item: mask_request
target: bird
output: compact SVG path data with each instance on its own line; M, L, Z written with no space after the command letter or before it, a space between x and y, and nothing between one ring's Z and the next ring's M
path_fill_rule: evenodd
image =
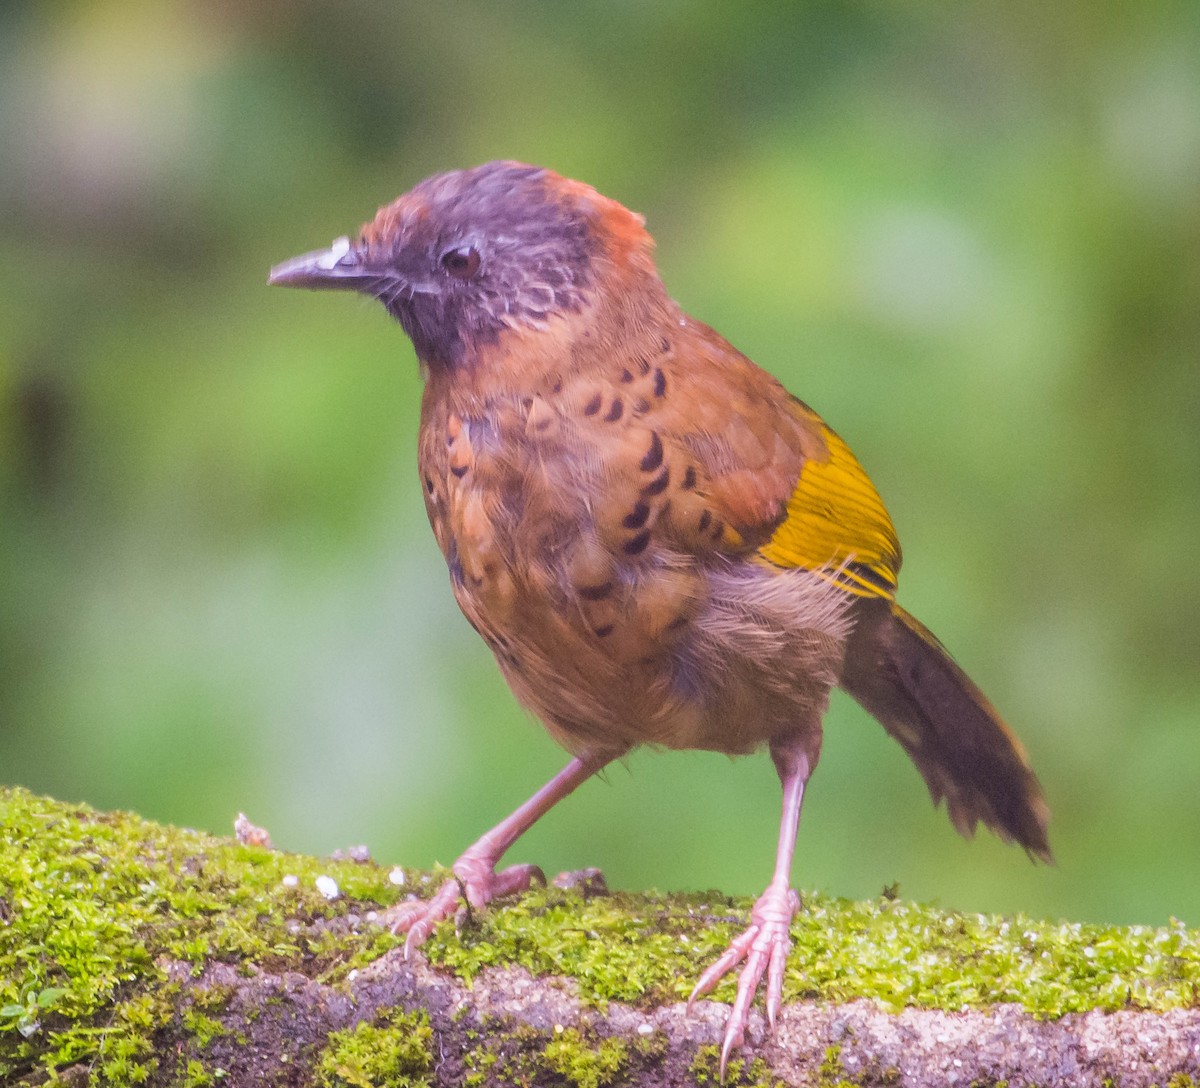
M393 920L408 953L466 902L477 910L542 878L536 865L498 866L519 835L583 782L639 745L743 755L767 749L781 780L782 811L773 876L750 912L749 923L695 982L688 1008L736 967L737 987L722 1039L721 1070L745 1042L751 1006L761 986L770 1028L779 1017L790 925L801 905L790 876L802 801L821 749L823 719L833 688L846 690L903 747L958 831L969 838L979 823L1049 863L1047 801L1019 740L934 635L895 601L902 554L893 523L875 487L845 441L807 404L672 299L659 276L644 218L584 183L531 164L495 161L429 177L379 211L358 233L272 267L270 285L356 291L380 301L412 341L424 381L416 458L427 512L459 608L493 653L512 692L571 756L564 768L516 810L465 850L431 898L404 903Z

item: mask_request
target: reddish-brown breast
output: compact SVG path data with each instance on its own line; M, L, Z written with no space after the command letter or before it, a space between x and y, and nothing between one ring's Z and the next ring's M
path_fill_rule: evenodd
M649 335L586 335L615 323L585 312L528 335L514 331L474 373L431 372L424 398L420 458L429 515L464 613L493 649L514 691L568 748L620 750L641 742L742 752L794 721L798 706L813 710L836 679L844 627L842 596L808 571L779 573L754 557L783 520L806 458L826 455L820 430L791 410L787 392L710 330L684 316L663 296ZM767 662L796 640L789 663Z

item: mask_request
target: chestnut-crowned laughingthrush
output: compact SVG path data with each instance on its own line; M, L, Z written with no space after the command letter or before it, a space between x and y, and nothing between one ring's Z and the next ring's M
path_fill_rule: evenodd
M415 946L466 897L473 907L526 887L538 869L526 864L495 871L502 854L547 810L601 768L639 744L740 754L767 746L782 782L783 809L773 878L751 912L750 925L697 981L692 1000L743 960L721 1060L743 1041L749 1006L765 973L767 1016L773 1025L780 1003L790 923L799 905L789 874L804 789L820 754L823 715L833 686L844 688L903 746L959 831L970 836L978 821L1047 860L1047 806L1019 743L993 708L930 632L894 602L901 552L891 520L870 480L845 443L816 413L707 326L683 313L659 280L643 218L584 184L531 165L495 162L431 177L378 212L357 237L276 266L271 284L354 290L377 298L410 335L425 379L418 459L426 507L459 607L493 652L513 693L573 756L564 769L516 811L466 850L433 898L403 907L396 925Z

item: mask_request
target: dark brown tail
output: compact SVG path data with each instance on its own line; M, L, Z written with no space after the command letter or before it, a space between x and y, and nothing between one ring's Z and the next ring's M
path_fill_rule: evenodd
M1005 841L1016 841L1033 856L1052 863L1047 837L1048 807L1021 745L979 689L954 662L933 634L899 606L883 601L863 601L849 645L841 685L899 741L923 775L936 805L945 797L950 818L960 833L969 838L980 820Z

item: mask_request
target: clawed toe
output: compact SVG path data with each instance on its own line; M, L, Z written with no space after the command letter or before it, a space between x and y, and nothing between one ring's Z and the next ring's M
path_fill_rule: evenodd
M766 977L766 1012L771 1029L775 1027L782 998L783 976L790 944L789 925L799 907L799 898L793 890L772 885L757 902L752 910L750 926L732 941L726 950L700 977L688 1001L689 1010L697 998L712 991L724 975L739 963L744 963L739 973L736 996L728 1018L721 1051L720 1074L723 1083L730 1054L744 1044L749 1011L760 982Z
M412 900L401 905L393 911L389 920L392 933L408 933L403 950L407 960L412 950L426 941L438 924L465 909L481 911L494 899L527 890L535 881L545 885L545 878L540 868L530 864L512 866L498 873L488 865L479 865L478 859L465 857L455 863L452 877L446 880L429 900Z
M412 949L421 945L439 923L452 915L457 908L462 894L462 889L457 879L449 879L442 884L429 900L412 900L403 904L393 912L389 920L392 933L407 935L404 947L404 957L408 958Z

